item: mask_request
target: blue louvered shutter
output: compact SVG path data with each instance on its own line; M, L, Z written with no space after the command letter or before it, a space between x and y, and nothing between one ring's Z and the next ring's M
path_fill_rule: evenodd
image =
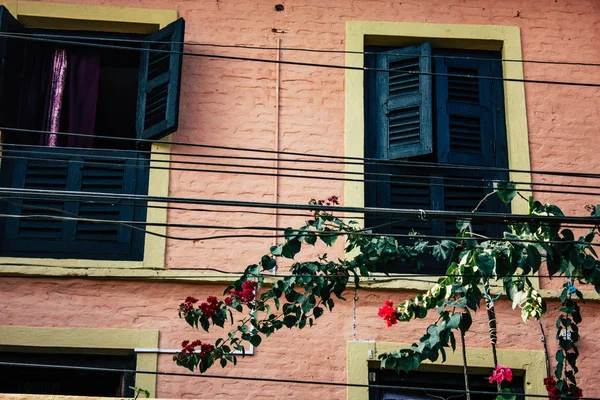
M431 44L422 45L391 50L378 54L375 66L378 70L390 70L390 72L375 72L376 85L377 119L375 124L379 138L379 157L386 159L396 159L428 154L433 151L432 140L432 88L431 63Z
M504 105L502 81L480 78L484 77L502 77L501 62L496 59L481 59L490 54L482 53L466 53L455 51L440 52L440 56L447 55L451 57L436 57L435 71L441 75L436 76L436 107L438 111L436 122L438 152L438 161L446 163L463 164L484 167L499 167L506 168L508 163L504 115ZM443 209L449 211L471 212L487 194L494 190L493 181L509 179L506 171L482 170L466 170L458 169L444 169L439 171L444 177L444 185L442 197ZM478 211L495 212L506 212L509 210L499 202L496 196L491 196L479 207ZM502 225L473 225L474 231L492 236L496 236L501 233ZM454 222L447 222L445 232L448 236L458 233ZM459 58L467 55L474 58Z
M58 198L31 195L22 200L17 198L9 202L6 208L8 214L29 218L4 218L2 252L7 255L65 258L82 258L128 260L141 259L143 252L143 236L129 225L64 219L40 218L41 214L59 217L75 217L97 220L136 221L146 219L142 208L135 208L133 203L127 200L82 198L78 199ZM2 165L4 183L16 188L59 191L92 192L123 194L138 194L147 189L143 187L146 159L134 152L120 152L96 151L55 148L46 148L37 150L19 149L5 151L9 156ZM116 153L124 159L115 158Z
M142 48L147 51L141 51L138 87L138 98L136 118L136 130L138 139L158 140L176 131L178 126L179 106L183 47L185 24L184 19L179 19L166 27L148 36L144 40L148 42L143 44Z

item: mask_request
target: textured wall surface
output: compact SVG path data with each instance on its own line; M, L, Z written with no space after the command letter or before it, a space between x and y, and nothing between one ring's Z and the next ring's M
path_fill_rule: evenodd
M379 0L285 0L283 13L274 11L276 1L222 0L86 0L88 4L175 9L185 18L187 42L264 46L301 47L343 51L346 20L406 21L440 23L509 25L521 27L523 59L600 63L600 2L594 0L527 2L511 0L494 1L438 0L405 1ZM217 336L198 334L177 318L176 307L187 294L201 298L222 293L223 286L184 283L0 277L0 325L160 329L160 348L177 348L182 339L210 339ZM276 64L188 56L184 60L179 131L173 135L173 141L274 150L277 115ZM353 293L347 293L348 302L339 302L332 314L326 313L312 329L278 332L235 368L213 369L212 374L342 382L346 381L346 342L352 339L405 342L417 341L430 319L387 329L375 313L387 298L397 302L415 293L359 290L354 325ZM600 171L599 88L535 84L525 84L532 170ZM287 65L281 65L279 93L279 149L310 154L343 155L344 99L344 70ZM159 376L157 398L346 398L346 389L317 386ZM272 202L275 184L273 177L236 174L240 167L224 168L231 173L205 171L220 168L198 165L199 172L171 171L170 196L175 196ZM238 272L266 252L274 239L238 238L227 240L167 241L167 268L215 268ZM343 193L343 182L329 179L304 179L299 177L336 177L332 173L285 171L278 181L280 202L305 204L308 199ZM587 397L600 394L595 356L600 347L593 333L600 329L599 303L583 305L580 370L581 384ZM538 323L523 324L507 302L499 302L499 348L542 350ZM175 211L169 211L169 222L216 225L273 226L274 217L239 211L235 213ZM562 81L600 82L600 68L594 67L525 63L525 78ZM173 152L199 154L195 161L264 166L274 166L272 155L180 146L173 146ZM535 198L556 203L568 214L585 215L584 204L600 202L596 198L539 192ZM282 50L282 60L342 65L345 57L338 53L310 53ZM189 46L185 50L200 53L276 59L276 51ZM485 314L480 312L467 339L469 346L486 347L488 342ZM169 229L170 235L195 237L228 234L224 231ZM554 321L559 304L551 302L543 322L549 339L555 336ZM534 174L534 183L551 182L596 184L596 180L581 180ZM184 371L176 367L168 354L159 356L159 371ZM280 227L301 224L303 217L279 216ZM223 157L232 155L262 157L268 160L231 160ZM313 167L333 171L343 171L343 165L330 164ZM280 162L280 167L305 168L303 163ZM549 353L554 354L557 347L549 340ZM188 158L173 156L174 161Z

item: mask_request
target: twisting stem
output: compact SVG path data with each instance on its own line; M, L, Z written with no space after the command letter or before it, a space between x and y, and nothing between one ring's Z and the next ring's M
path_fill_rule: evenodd
M550 377L551 375L551 371L548 352L545 333L543 325L541 321L539 321L539 323L541 331L541 340L543 344L545 356L546 367L547 375L545 376Z
M492 349L494 368L498 368L497 348L496 350L497 342L497 327L495 311L494 302L489 294L489 282L486 278L482 278L482 282L484 291L484 296L486 303L486 307L487 311L490 341ZM502 387L498 381L497 386L499 392Z
M466 350L465 339L465 335L464 330L460 329L461 342L462 348L463 364L464 372L465 388L466 400L471 400L469 385L468 377L468 373L467 369L468 369L467 363Z

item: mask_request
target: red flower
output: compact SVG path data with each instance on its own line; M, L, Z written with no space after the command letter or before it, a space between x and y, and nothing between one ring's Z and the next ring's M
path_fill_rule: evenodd
M204 315L208 318L210 318L219 311L218 299L214 296L209 296L206 302L201 303L198 308L202 313Z
M493 383L495 382L500 383L504 381L511 382L512 380L513 375L511 369L508 367L497 366L492 375L489 379L489 383Z
M386 300L384 307L380 308L378 312L378 316L385 320L388 327L390 327L398 322L398 319L396 310L393 306L393 302L390 300Z
M231 297L226 297L224 301L227 306L232 306L232 301Z
M176 360L183 362L189 357L191 357L194 353L198 353L201 360L205 360L211 352L215 351L215 347L211 344L203 343L199 340L195 340L190 343L189 340L186 340L181 343L182 347L182 351L178 353L175 357ZM197 351L196 347L200 347L200 351Z
M229 294L238 298L240 302L244 304L248 304L254 301L255 297L256 287L256 283L252 281L245 281L242 285L242 290L235 290L233 289L229 291ZM226 301L227 303L227 298Z

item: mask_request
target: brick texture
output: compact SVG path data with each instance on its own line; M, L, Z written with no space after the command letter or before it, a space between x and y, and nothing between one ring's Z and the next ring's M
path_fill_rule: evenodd
M600 62L600 2L593 0L555 0L547 2L439 0L404 1L390 0L284 0L285 12L274 11L277 1L221 0L88 0L87 4L176 9L186 20L186 42L268 46L299 47L344 50L344 25L346 20L408 21L440 23L509 25L521 27L524 59L561 61ZM160 329L160 348L175 348L183 338L214 338L217 334L204 335L193 331L177 318L176 307L185 295L203 297L222 294L222 286L163 282L86 281L79 279L1 278L0 283L0 325L143 328ZM173 140L224 146L237 146L273 150L276 120L276 64L185 57L179 131L173 136ZM412 293L361 290L356 310L357 326L353 329L353 293L316 323L316 327L302 331L282 331L262 343L254 355L246 358L235 368L215 368L211 373L228 375L346 382L346 342L355 338L410 342L418 340L430 319L386 329L376 312L386 299L402 300ZM599 88L526 84L526 95L532 170L600 171L600 136L597 131L600 115ZM280 150L343 156L344 100L344 71L288 65L280 65ZM346 398L345 388L159 376L157 396L165 398ZM195 172L171 171L170 195L177 196L256 201L273 201L274 177L215 172L215 167L201 167ZM273 239L234 239L203 241L167 241L167 267L210 267L238 272L266 252ZM314 172L281 171L293 177L279 177L279 201L304 204L309 199L344 193L342 181L301 178L306 176L335 177L319 169L342 171L343 165L316 165ZM600 350L593 332L600 328L598 303L584 305L581 343L580 378L585 395L594 396L600 393L595 356ZM500 302L498 310L500 348L542 350L538 324L524 324L508 303ZM229 213L170 211L169 222L245 226L273 226L273 217L242 212ZM600 68L528 63L524 64L525 78L564 81L600 82ZM199 154L198 161L273 166L272 160L228 160L222 156L257 154L174 146L173 151ZM596 198L540 192L536 198L559 204L567 214L585 215L584 204L598 202ZM276 59L275 51L188 46L186 50L200 53ZM345 63L343 54L282 51L281 59L339 65ZM485 314L479 312L467 339L469 346L486 347L488 342ZM552 182L596 184L596 180L534 175L534 183ZM193 230L169 229L169 235L203 237L228 232L203 229ZM555 336L554 321L558 305L552 302L543 321L549 339ZM167 355L159 356L159 370L181 372ZM302 217L279 217L282 227L300 224ZM280 166L304 168L307 164L282 162ZM553 340L549 340L550 355L557 351Z

